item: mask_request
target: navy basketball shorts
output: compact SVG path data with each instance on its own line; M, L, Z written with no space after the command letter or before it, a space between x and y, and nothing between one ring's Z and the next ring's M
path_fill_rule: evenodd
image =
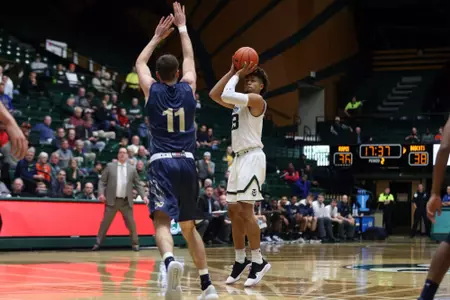
M177 222L204 219L198 207L199 186L195 161L189 158L164 158L153 161L149 167L150 207L150 217L153 219L155 211L161 211Z

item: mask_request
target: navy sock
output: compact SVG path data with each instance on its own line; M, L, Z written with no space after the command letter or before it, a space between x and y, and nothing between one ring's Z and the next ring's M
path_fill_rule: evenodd
M201 287L202 291L206 290L209 286L210 284L211 286L211 282L210 275L208 274L203 274L205 275L200 275L201 285Z
M167 257L164 261L166 268L167 270L168 268L168 267L170 263L170 262L174 261L174 257L170 256L171 257Z
M436 283L428 279L427 279L423 288L421 295L419 299L422 300L433 300L436 293L439 286L440 285Z

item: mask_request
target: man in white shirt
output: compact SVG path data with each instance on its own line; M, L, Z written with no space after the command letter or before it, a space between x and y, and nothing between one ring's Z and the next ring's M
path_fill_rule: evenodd
M324 201L324 197L323 193L318 195L318 200L313 202L313 206L314 214L317 217L318 221L317 220L318 228L319 238L324 241L334 242L338 241L334 237L333 233L332 224L332 219L333 221L332 215L334 212L334 210L325 206ZM336 208L336 214L337 212L337 206ZM335 205L336 207L336 202Z
M143 187L140 183L140 179L136 169L127 163L128 155L127 149L123 147L119 149L117 162L109 163L103 172L99 182L98 193L98 199L106 205L103 219L100 226L96 242L92 250L95 251L99 249L105 238L108 230L118 210L122 215L126 226L130 233L132 241L132 249L139 252L139 241L133 214L133 186L138 192L146 205L149 202Z

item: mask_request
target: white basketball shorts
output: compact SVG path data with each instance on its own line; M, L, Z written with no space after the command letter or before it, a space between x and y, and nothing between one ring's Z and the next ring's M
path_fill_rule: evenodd
M263 197L261 191L262 184L264 183L266 175L266 156L262 149L258 148L249 150L246 154L236 155L230 168L230 172L227 187L227 203L235 203L239 201L253 203L251 202L263 200Z

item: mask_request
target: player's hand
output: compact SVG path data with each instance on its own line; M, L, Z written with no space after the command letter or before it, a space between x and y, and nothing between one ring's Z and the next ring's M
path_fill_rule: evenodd
M439 216L441 215L442 205L441 199L439 195L433 194L427 204L427 216L429 220L433 223L434 223L436 222L435 217L437 211L438 215Z
M237 74L241 79L254 72L257 66L252 62L249 63L245 62L243 68L242 68L236 72L236 76Z
M145 198L144 196L143 201L147 206L149 203L149 199L146 197Z
M234 65L233 60L232 58L231 68L230 66L230 71L232 74L236 74L237 70Z
M185 5L181 6L180 3L176 2L173 3L174 15L174 23L177 27L181 27L186 25L186 20L185 9Z
M104 195L99 195L98 200L103 203L107 200L106 199Z
M172 28L173 20L174 22L174 18L171 14L170 16L161 18L159 23L155 31L154 37L155 37L162 40L166 38L173 32L174 28Z
M28 148L28 142L22 131L15 122L13 122L9 124L5 128L8 135L9 140L11 144L11 155L17 159L18 160L20 160L24 158L27 152Z

